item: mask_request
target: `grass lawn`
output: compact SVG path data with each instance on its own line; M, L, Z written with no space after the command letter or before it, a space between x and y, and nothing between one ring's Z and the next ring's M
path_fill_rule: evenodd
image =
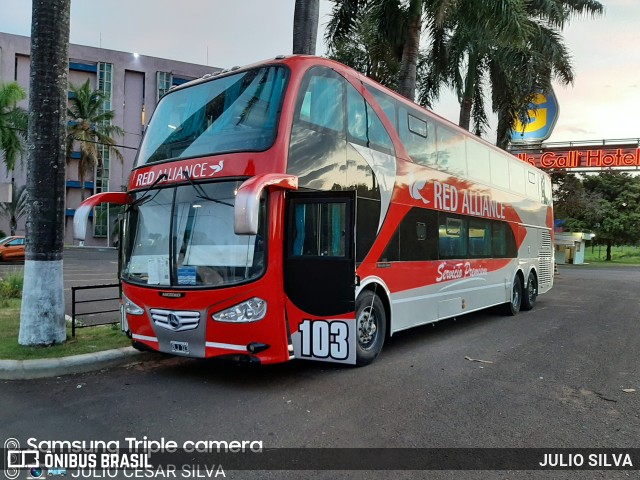
M612 259L609 263L605 261L606 255L606 246L595 245L597 246L587 246L585 250L585 262L589 263L618 264L640 264L640 248L636 246L613 246L611 250Z
M119 324L84 328L76 328L76 339L71 338L71 326L67 325L67 340L65 344L46 347L27 347L18 345L18 337L21 299L0 299L0 359L11 359L16 360L52 358L95 352L105 350L125 347L131 344L130 340L121 332Z

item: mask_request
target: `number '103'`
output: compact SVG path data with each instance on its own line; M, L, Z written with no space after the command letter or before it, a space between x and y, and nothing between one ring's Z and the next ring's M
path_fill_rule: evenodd
M330 322L322 320L317 320L313 321L306 319L299 326L299 331L301 335L301 356L306 357L329 358L337 360L346 360L349 356L348 333L348 324L341 321L334 321Z

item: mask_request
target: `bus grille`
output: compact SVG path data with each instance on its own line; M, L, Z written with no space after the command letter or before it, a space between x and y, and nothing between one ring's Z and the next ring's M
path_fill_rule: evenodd
M539 280L540 286L549 286L552 284L553 276L553 267L552 262L553 254L553 250L550 233L547 231L541 231L541 246L539 254Z
M178 332L196 329L198 327L200 316L200 312L186 311L175 311L160 309L150 309L151 316L155 324L159 327Z

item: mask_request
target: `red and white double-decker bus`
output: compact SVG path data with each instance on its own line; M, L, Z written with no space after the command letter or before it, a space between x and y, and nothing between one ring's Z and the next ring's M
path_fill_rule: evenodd
M137 347L191 357L237 357L266 364L298 358L366 365L378 356L386 337L399 331L501 304L511 313L532 308L538 295L552 288L553 270L551 181L546 174L397 95L346 66L318 57L283 57L205 77L172 90L161 99L145 133L126 193L102 193L87 199L75 215L76 238L83 240L89 209L102 202L125 204L121 243L122 323Z

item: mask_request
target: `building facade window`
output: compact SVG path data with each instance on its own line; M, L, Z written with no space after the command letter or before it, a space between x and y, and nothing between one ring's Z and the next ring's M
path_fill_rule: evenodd
M98 88L104 95L103 111L112 110L112 100L113 90L112 86L113 68L113 64L101 62L98 65ZM98 145L98 151L99 155L102 160L102 167L96 169L95 182L95 193L109 192L110 156L109 148L103 145ZM108 204L102 204L95 208L94 223L94 237L106 237L108 234L109 216Z
M156 101L159 101L161 97L165 95L173 85L173 75L169 72L163 72L157 71L157 96Z

